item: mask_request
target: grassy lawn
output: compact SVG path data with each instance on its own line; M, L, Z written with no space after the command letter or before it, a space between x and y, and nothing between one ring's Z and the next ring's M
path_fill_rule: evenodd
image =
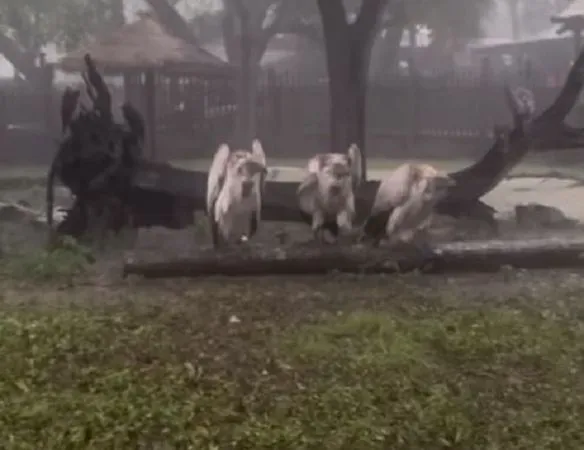
M459 282L419 277L380 277L334 276L308 278L216 279L156 283L134 280L106 284L84 274L83 256L76 251L45 255L41 253L0 261L0 449L283 449L298 450L385 449L526 449L583 449L584 445L584 285L566 285L538 274L520 274L508 281L499 275ZM496 286L522 282L518 289L499 291ZM300 165L298 161L278 161L278 165ZM394 161L374 166L383 169L399 163ZM543 173L550 168L521 165ZM203 169L206 162L191 167Z
M425 286L421 278L348 277L332 276L315 278L216 279L149 283L140 281L109 285L66 283L32 284L15 278L3 281L0 317L0 441L5 449L326 449L584 449L584 353L583 290L559 286L534 294L499 294L491 287L482 298L443 282L441 289Z

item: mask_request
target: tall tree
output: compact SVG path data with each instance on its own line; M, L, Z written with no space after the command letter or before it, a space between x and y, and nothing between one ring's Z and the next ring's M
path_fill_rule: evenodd
M235 145L249 147L256 132L256 97L258 76L261 61L272 37L286 28L295 26L297 18L306 15L307 8L313 7L311 16L314 16L315 9L311 0L222 0L222 7L220 22L224 46L228 61L239 68L237 80L237 102L238 108L236 116ZM192 29L169 2L168 0L146 0L155 12L162 23L179 37L193 43L197 42ZM297 27L294 32L300 32L301 27Z
M15 68L23 77L32 82L37 82L38 72L36 65L36 61L43 46L49 43L54 43L63 48L69 49L77 45L91 35L105 31L119 25L121 0L3 0L0 4L0 52Z
M372 47L381 30L385 31L383 42L387 64L384 69L388 72L393 69L403 30L417 24L426 25L432 30L434 39L437 43L469 39L479 34L481 19L494 0L346 0L232 0L222 0L221 25L225 50L230 62L241 67L238 88L237 141L247 144L255 132L255 94L259 65L271 38L278 33L298 34L311 39L316 43L324 43L331 90L331 148L336 151L344 151L352 141L365 148L365 94ZM184 21L167 0L146 0L156 11L160 10L173 19L167 20L160 14L167 26L193 38Z
M378 22L389 0L364 0L356 17L350 20L342 0L317 0L319 11L321 16L326 52L327 67L329 78L330 106L330 143L332 152L345 152L353 142L363 150L365 146L365 117L367 80L372 47L378 32ZM366 176L366 164L363 164L363 176Z
M302 18L314 16L315 10L310 0L222 0L223 6L223 17L222 22L223 42L229 61L240 68L237 88L238 108L235 138L238 144L248 147L255 136L256 131L256 97L261 61L268 47L270 40L277 34L293 30L297 33L301 33L303 28ZM307 26L305 30L312 29Z
M330 138L331 151L343 151L355 142L365 153L366 119L366 91L372 48L380 30L386 29L384 45L389 46L391 52L397 53L404 28L412 29L417 25L427 25L433 32L435 42L456 40L476 36L481 18L490 7L493 0L362 0L357 10L349 10L346 6L355 8L355 2L345 3L341 0L317 0L324 34L329 78L330 104ZM366 165L363 163L363 178L366 174ZM466 19L456 23L465 15Z

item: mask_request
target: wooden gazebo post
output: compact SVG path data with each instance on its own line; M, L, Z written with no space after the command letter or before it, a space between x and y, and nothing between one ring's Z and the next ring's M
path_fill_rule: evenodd
M145 106L146 136L146 154L150 156L151 159L155 160L158 156L156 138L157 123L156 116L156 75L154 69L150 68L144 72L145 81L144 84Z

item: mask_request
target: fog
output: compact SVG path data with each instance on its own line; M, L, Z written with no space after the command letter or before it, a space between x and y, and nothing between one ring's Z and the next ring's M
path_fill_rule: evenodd
M216 10L220 9L220 0L179 0L175 6L178 12L184 17L189 19L203 11ZM137 19L140 12L144 11L149 9L146 2L142 0L124 0L124 10L126 21L131 22ZM48 62L55 62L65 53L58 49L54 44L48 44L43 49ZM14 70L11 64L0 54L0 78L9 77L14 77ZM68 81L69 77L59 72L56 76L56 81ZM76 79L79 77L72 77L71 79Z

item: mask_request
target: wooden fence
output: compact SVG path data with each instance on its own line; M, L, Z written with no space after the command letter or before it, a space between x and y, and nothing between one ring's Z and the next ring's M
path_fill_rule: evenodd
M494 125L510 123L511 117L504 100L503 82L499 80L488 81L466 77L427 79L404 77L382 85L371 85L368 90L367 129L369 149L371 153L381 154L396 142L405 148L425 140L463 141L476 146L476 140L488 138ZM158 77L156 88L157 131L159 147L158 153L163 159L208 157L219 142L229 138L233 129L236 108L234 82L227 79L212 80L190 77ZM271 76L261 81L258 93L258 135L272 155L288 157L305 156L326 147L329 127L329 97L327 84L300 84L289 78ZM62 88L53 87L51 92L34 92L25 86L0 86L0 139L6 149L8 131L26 127L30 132L54 137L58 136L58 112ZM557 93L559 86L522 84L534 92L538 109L545 108ZM126 89L126 94L138 108L143 110L144 88L138 81ZM114 103L121 104L124 96L124 90L118 87L114 92Z

